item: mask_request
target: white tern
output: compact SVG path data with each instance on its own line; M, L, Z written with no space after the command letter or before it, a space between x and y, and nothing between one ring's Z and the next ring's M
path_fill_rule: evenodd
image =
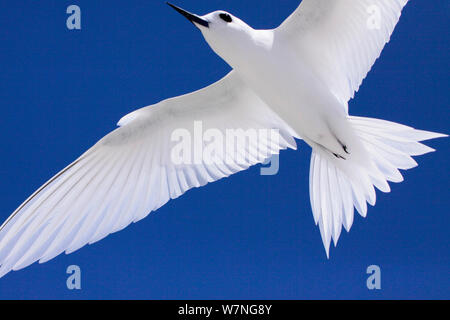
M281 149L296 148L296 139L303 139L312 149L310 173L310 199L314 220L318 225L327 256L331 241L337 242L343 226L348 231L353 224L354 208L365 218L368 204L374 205L376 198L375 187L383 192L390 192L389 182L402 182L400 171L418 166L412 157L435 151L418 142L446 135L416 129L384 120L350 116L348 112L348 102L356 92L390 37L408 0L303 0L294 13L276 29L256 30L228 12L218 11L201 16L190 13L174 5L169 4L198 28L211 48L232 67L232 71L221 80L204 89L185 95L169 99L133 112L120 120L117 129L110 133L30 196L0 227L0 277L11 271L23 268L39 260L42 264L63 252L71 253L87 244L91 244L138 221L188 190L228 176L262 161L257 148L248 145L242 146L251 156L244 164L229 162L174 163L171 158L171 134L180 127L192 133L195 121L201 121L204 129L211 128L223 133L228 129L276 129L279 134L276 145L268 138L260 143L270 146L270 154L277 154Z

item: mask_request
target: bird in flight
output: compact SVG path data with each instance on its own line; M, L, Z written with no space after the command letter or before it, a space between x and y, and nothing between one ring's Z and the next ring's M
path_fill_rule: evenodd
M435 151L419 142L446 135L421 130L388 121L348 115L348 105L390 37L408 0L303 0L295 11L276 29L256 30L228 12L216 11L199 17L174 5L168 4L197 27L213 51L231 66L232 71L219 81L199 91L166 100L130 113L118 121L118 128L104 137L76 160L49 180L16 209L0 228L0 277L12 270L19 270L37 261L44 263L63 252L72 253L87 244L92 244L144 217L192 188L202 186L248 168L287 148L296 149L296 139L303 139L312 149L310 172L310 200L315 223L318 225L327 256L332 239L336 246L343 226L348 232L353 222L355 208L364 218L367 213L367 203L374 206L376 199L375 187L383 192L390 192L389 182L402 182L400 171L418 166L412 157ZM198 121L204 129L212 129L225 135L227 130L249 129L276 130L277 136L266 135L259 138L257 147L249 143L237 144L238 152L248 154L243 161L235 161L225 152L216 152L214 161L200 158L193 162L173 162L173 132L179 129L192 134ZM264 145L269 154L262 154L260 145Z

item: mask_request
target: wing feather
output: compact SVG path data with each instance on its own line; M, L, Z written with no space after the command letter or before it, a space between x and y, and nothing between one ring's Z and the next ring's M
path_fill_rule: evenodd
M133 222L139 221L169 201L178 197L190 189L218 180L245 169L286 148L296 148L295 133L258 98L240 79L233 70L229 75L211 86L193 93L163 101L158 104L137 110L119 121L120 127L106 136L78 159L51 179L26 200L5 222L0 228L0 277L10 271L23 268L39 260L42 264L63 252L72 253L87 244L95 243L110 234L121 230ZM174 130L182 129L194 136L194 129L196 121L201 121L204 130L214 129L225 135L227 130L270 129L278 130L278 137L268 136L257 143L251 140L249 144L238 140L236 151L245 162L237 161L231 149L218 156L220 161L207 162L202 157L198 163L175 163L170 155L174 144L171 137ZM201 139L201 146L205 149L209 144Z
M297 9L276 31L281 36L289 40L301 58L314 68L316 75L327 84L332 91L344 105L352 98L385 46L389 41L395 27L399 20L403 8L409 0L303 0Z

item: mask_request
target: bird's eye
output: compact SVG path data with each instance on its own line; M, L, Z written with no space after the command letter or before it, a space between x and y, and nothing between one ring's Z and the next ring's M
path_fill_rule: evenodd
M229 14L223 13L222 13L219 15L221 19L228 23L231 23L232 22L232 18Z

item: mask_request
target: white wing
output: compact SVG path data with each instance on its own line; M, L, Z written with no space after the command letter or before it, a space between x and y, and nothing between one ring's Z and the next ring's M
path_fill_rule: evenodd
M276 31L279 36L287 38L305 61L311 66L322 81L326 83L339 100L345 105L352 98L383 49L390 37L408 0L303 0L297 9Z
M119 123L120 127L105 137L74 162L45 184L20 206L0 228L0 277L10 271L23 268L38 260L46 262L64 251L70 253L89 243L95 242L145 217L153 211L192 188L202 186L247 168L288 147L296 148L293 131L284 124L265 104L243 84L238 76L233 70L229 75L211 86L190 94L166 100L155 105L138 110L124 117ZM237 152L245 156L237 158L228 150L216 157L229 158L223 161L209 161L202 159L191 164L173 161L172 152L176 144L172 139L172 134L178 129L193 136L195 121L201 121L204 133L208 129L214 129L225 135L226 129L279 129L276 137L272 135L258 136L258 146L267 146L267 151L250 143L237 142ZM201 147L206 148L208 144L201 141Z

